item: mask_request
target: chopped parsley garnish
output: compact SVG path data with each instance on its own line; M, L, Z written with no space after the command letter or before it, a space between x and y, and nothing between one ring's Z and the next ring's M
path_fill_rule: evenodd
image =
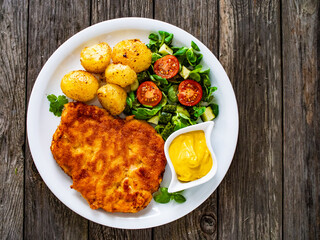
M160 187L160 189L156 194L155 192L154 200L159 203L167 203L171 201L169 200L174 200L178 203L183 203L187 200L186 199L181 193L184 191L174 192L176 193L170 193L168 192L168 188L164 187Z
M47 96L48 101L50 102L50 106L49 111L53 113L55 116L60 117L62 113L63 107L64 109L64 104L68 103L68 99L63 95L59 95L58 97L53 94L51 94Z

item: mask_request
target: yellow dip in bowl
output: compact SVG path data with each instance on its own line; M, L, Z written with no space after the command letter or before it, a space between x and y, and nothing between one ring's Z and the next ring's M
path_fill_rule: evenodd
M217 160L214 153L211 142L211 135L214 124L213 120L205 122L183 128L171 134L166 141L164 146L165 156L166 156L170 175L171 172L171 179L168 188L168 192L176 192L200 185L207 182L213 178L217 171Z
M208 174L212 167L213 161L209 150L206 143L205 132L200 130L186 133L180 135L174 139L169 147L169 155L177 175L177 177L180 181L187 182L195 180L203 177Z

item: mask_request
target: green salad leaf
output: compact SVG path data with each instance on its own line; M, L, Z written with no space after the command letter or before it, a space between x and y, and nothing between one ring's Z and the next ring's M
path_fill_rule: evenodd
M194 50L199 51L200 51L199 46L198 48L197 44L192 41L191 42L191 46Z
M150 106L141 105L137 99L136 90L128 93L125 113L135 115L135 118L149 120L155 124L156 131L161 135L164 140L168 138L170 134L179 129L195 124L204 119L203 116L207 107L211 107L214 115L217 116L219 112L218 106L215 102L213 93L218 89L212 85L209 77L210 69L203 66L202 61L203 56L200 52L200 49L194 41L191 41L191 46L173 46L174 35L165 31L158 31L158 33L151 33L149 36L149 42L146 46L152 51L151 61L153 62L147 70L137 74L138 80L140 84L145 81L153 81L162 92L163 97L161 102L154 107ZM172 78L168 79L163 78L155 74L153 66L155 62L167 54L159 50L164 43L173 51L173 55L179 60L179 73ZM200 102L194 106L184 106L180 104L178 96L179 92L179 84L186 79L193 79L201 85L203 94ZM155 115L159 117L156 125L152 119Z
M186 57L188 61L191 66L195 66L197 62L197 57L194 52L192 48L189 48L186 53Z
M169 35L165 37L165 41L164 39L165 44L169 46L171 43L173 39L173 35L174 36L171 32Z
M162 57L163 56L157 53L152 53L152 57L151 60L152 64L156 62L156 61Z
M151 33L148 38L151 40L156 41L160 40L159 39L159 38L158 34L152 33Z
M189 78L194 80L198 82L200 82L201 78L200 74L196 72L190 72L189 77Z
M174 57L175 55L176 57L185 55L188 50L188 48L186 47L180 47L182 48L178 48L178 50L174 53Z
M205 112L206 108L205 106L199 106L201 107L194 106L193 108L194 112L194 116L198 118Z
M174 103L178 102L178 95L177 97L178 91L178 85L172 85L168 90L168 97L170 101Z
M132 111L132 112L135 116L136 119L142 119L144 120L149 119L158 113L160 109L159 107L154 107L156 108L151 109L144 107L139 107L141 108L137 108L133 110Z
M165 44L165 40L168 36L169 37L170 34L168 32L162 31L158 31L160 35L161 39L160 48L163 44L164 42Z
M151 75L150 74L150 79L155 82L159 82L161 84L167 85L168 83L167 79L161 77L155 74Z
M213 103L209 106L212 108L213 113L215 116L216 118L219 114L219 106L217 104Z

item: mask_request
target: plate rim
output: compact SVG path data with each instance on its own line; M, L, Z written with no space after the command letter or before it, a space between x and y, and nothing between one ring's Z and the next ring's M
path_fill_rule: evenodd
M123 18L117 18L97 23L86 28L80 31L69 38L55 50L42 67L32 88L32 91L30 95L27 111L27 135L29 147L35 165L42 179L53 194L67 207L79 215L91 221L110 227L125 229L143 229L160 226L171 222L181 218L195 210L197 208L211 196L221 183L229 169L232 162L237 145L239 130L239 116L237 103L234 91L229 78L220 62L216 57L201 41L191 34L181 28L166 22L149 18L131 17L127 17ZM110 24L126 24L128 21L145 24L155 24L155 28L159 29L164 26L174 29L182 33L191 40L196 39L198 45L199 42L203 53L203 48L205 48L211 58L213 57L218 63L227 81L231 88L234 99L232 99L235 109L235 120L236 126L234 126L236 131L233 141L231 159L227 164L227 168L218 184L203 201L195 204L191 210L182 214L177 214L178 217L170 217L165 221L154 223L150 220L143 224L138 224L134 226L129 225L125 226L117 223L108 225L101 221L97 221L97 219L93 219L81 213L71 206L59 198L54 190L52 185L45 180L46 178L40 169L39 169L35 160L39 156L34 145L34 138L30 135L34 126L32 123L36 117L32 115L36 98L36 90L40 88L43 83L40 80L46 69L49 65L52 62L57 58L60 51L67 47L76 39L84 34L102 26ZM126 26L122 26L119 30L129 29L130 27ZM137 26L135 29L143 30L144 29Z

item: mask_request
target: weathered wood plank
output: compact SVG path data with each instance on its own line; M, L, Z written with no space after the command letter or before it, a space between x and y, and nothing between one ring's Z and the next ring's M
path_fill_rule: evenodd
M131 230L127 230L121 229L112 228L101 225L91 222L89 224L89 239L98 239L96 240L102 239L109 240L134 239L132 240L139 239L145 240L149 239L152 239L152 229Z
M284 124L284 188L283 213L284 239L320 239L320 121L320 86L319 82L320 78L320 24L319 1L313 0L308 1L282 1L282 19L283 64Z
M115 18L128 17L140 17L153 18L153 0L124 0L114 1L110 0L104 1L96 0L92 0L92 24L111 19Z
M110 19L124 17L145 17L152 18L153 14L153 1L149 0L148 1L140 0L128 0L114 1L110 0L106 1L92 0L92 24L93 24ZM89 224L89 238L92 239L152 239L152 229L136 230L122 230L108 227L104 226L91 222Z
M167 22L171 23L187 31L192 34L204 43L216 56L218 52L218 1L204 1L182 0L173 1L167 0L155 0L155 18ZM217 196L216 192L198 208L183 218L169 224L155 228L154 231L154 239L217 239Z
M220 60L225 68L232 83L237 97L240 120L239 136L237 150L231 167L219 188L219 202L218 225L219 239L281 239L282 234L282 105L280 22L280 3L274 0L266 1L254 1L220 0Z
M5 239L20 239L23 235L23 195L24 173L24 155L25 133L25 95L27 47L27 20L28 14L27 9L28 1L1 1L0 18L0 52L0 96L1 100L0 109L0 204L0 238Z
M30 1L29 12L28 55L29 59L28 64L27 84L28 99L35 80L43 65L53 52L66 40L74 34L90 24L90 1ZM87 239L88 228L88 221L71 211L58 200L50 191L42 180L34 165L29 149L26 150L25 177L25 228L24 237L27 239Z

